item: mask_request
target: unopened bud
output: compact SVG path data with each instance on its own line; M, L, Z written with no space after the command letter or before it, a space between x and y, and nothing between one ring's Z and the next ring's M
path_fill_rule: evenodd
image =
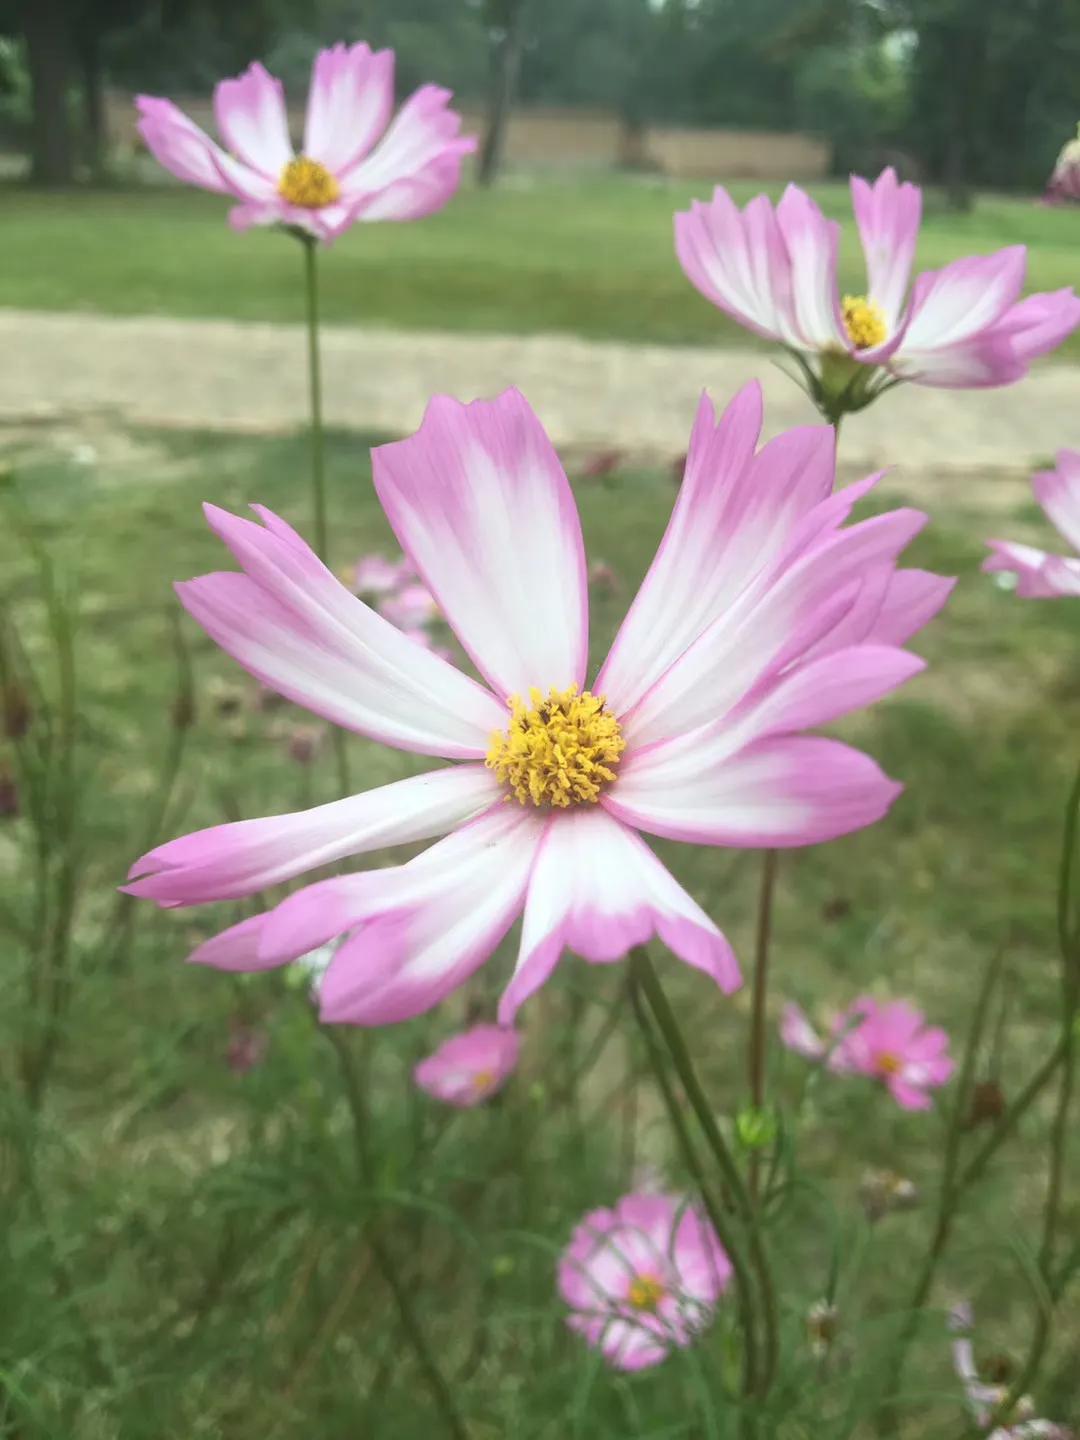
M893 1212L911 1209L919 1203L919 1191L912 1181L896 1172L887 1170L875 1170L864 1173L859 1185L859 1199L868 1220L874 1222Z
M824 1299L815 1302L807 1312L805 1320L807 1338L810 1350L814 1357L820 1359L827 1355L835 1340L839 1329L839 1311L835 1306Z
M966 1122L966 1128L973 1129L982 1124L996 1122L1004 1115L1006 1108L1006 1101L1003 1091L996 1080L984 1080L976 1083L972 1090L970 1107Z
M742 1148L749 1151L755 1151L767 1148L775 1142L778 1131L778 1122L775 1112L769 1107L747 1106L736 1115L735 1130L738 1141Z
M13 740L21 739L28 731L32 717L32 713L27 693L17 681L4 688L2 704L3 714L3 729L6 737Z

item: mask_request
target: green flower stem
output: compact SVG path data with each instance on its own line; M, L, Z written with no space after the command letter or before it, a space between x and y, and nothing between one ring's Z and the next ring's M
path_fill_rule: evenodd
M642 950L636 950L631 959L630 997L635 1016L644 1037L652 1069L687 1169L695 1182L708 1217L731 1262L741 1326L744 1338L744 1392L749 1395L757 1391L759 1367L753 1284L742 1251L742 1243L734 1238L727 1216L713 1194L696 1151L678 1098L671 1084L664 1052L659 1043L642 999L643 981L642 967L649 963Z
M318 285L317 280L317 240L306 233L301 239L304 256L311 455L311 469L315 551L326 564L328 544L323 424L322 415Z
M761 1111L765 1103L767 1039L767 999L773 904L778 866L778 851L765 850L763 860L759 897L750 1037L748 1055L748 1073L751 1102L756 1111ZM750 1197L754 1206L758 1206L760 1193L760 1152L754 1149L749 1157L748 1180Z
M403 1332L412 1350L448 1436L453 1440L469 1440L469 1433L459 1412L449 1385L441 1371L417 1317L411 1297L377 1223L372 1226L368 1241L373 1258L394 1300ZM373 1167L366 1105L362 1084L345 1036L332 1027L320 1027L336 1054L341 1072L345 1096L352 1119L358 1169L362 1178L370 1177Z
M767 1394L776 1371L779 1349L778 1318L776 1296L760 1223L738 1168L723 1136L697 1075L676 1019L645 950L639 947L633 953L633 961L640 986L648 1002L689 1102L696 1116L707 1144L720 1169L722 1178L733 1200L736 1211L746 1230L750 1258L760 1293L763 1325L764 1357L758 1393L763 1397Z
M319 331L319 312L317 258L318 241L311 235L295 231L301 243L304 255L308 374L309 392L311 473L315 551L324 564L328 564L328 531L325 474L325 459ZM336 725L332 731L340 792L346 795L351 789L345 735Z

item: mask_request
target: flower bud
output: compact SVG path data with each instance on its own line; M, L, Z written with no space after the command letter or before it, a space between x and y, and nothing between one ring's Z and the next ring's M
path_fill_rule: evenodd
M735 1122L735 1133L741 1147L748 1151L758 1151L769 1147L775 1142L778 1131L778 1122L775 1112L769 1107L747 1106L737 1114Z

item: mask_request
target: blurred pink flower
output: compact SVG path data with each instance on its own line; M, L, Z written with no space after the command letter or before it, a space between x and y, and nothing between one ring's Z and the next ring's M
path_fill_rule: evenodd
M1080 126L1076 136L1067 142L1060 151L1049 179L1043 198L1044 203L1052 205L1080 201Z
M558 1287L572 1313L567 1323L616 1368L629 1372L661 1363L673 1347L687 1347L706 1326L731 1276L731 1263L709 1223L690 1203L673 1195L640 1193L624 1196L613 1209L599 1209L588 1214L574 1232L558 1266Z
M1008 1385L988 1383L981 1378L975 1361L972 1341L973 1313L967 1302L955 1305L949 1315L949 1326L955 1337L952 1343L954 1369L963 1386L968 1405L977 1426L985 1427L1009 1394ZM1018 1400L1008 1424L995 1427L984 1440L1073 1440L1073 1431L1047 1420L1034 1418L1034 1404L1030 1397L1022 1396Z
M1080 595L1080 452L1062 449L1058 452L1056 469L1034 474L1032 484L1036 499L1050 520L1077 554L1069 556L1051 554L1028 545L1000 540L986 542L993 553L982 563L984 572L1012 572L1018 577L1016 592L1019 597L1035 599Z
M439 617L438 607L430 592L423 584L416 582L404 586L380 601L376 607L384 617L399 628L407 631L423 627Z
M587 458L583 463L580 470L580 476L584 479L603 479L615 472L624 461L624 452L618 449L609 449L596 452Z
M390 560L378 553L371 553L360 557L351 571L351 587L358 595L375 598L394 593L407 583L415 579L415 574L409 562L402 556L395 560Z
M588 658L587 568L579 517L567 479L539 422L519 392L465 406L444 396L432 401L416 436L374 450L375 486L397 536L483 680L481 684L405 635L342 586L285 521L258 506L259 525L208 505L207 521L244 568L180 583L180 600L214 640L255 676L329 721L403 750L459 762L302 812L219 825L157 847L132 865L127 891L170 907L246 897L346 857L446 836L404 864L323 879L203 943L190 959L230 971L284 965L332 940L342 941L318 990L323 1019L378 1026L426 1012L468 981L523 915L517 966L499 1005L500 1024L549 979L567 949L594 963L613 962L653 936L728 994L742 982L729 941L640 835L737 848L814 845L879 821L901 790L867 755L839 741L808 733L887 695L924 667L903 645L944 604L952 582L898 565L899 555L927 518L906 508L845 524L876 476L835 493L835 434L826 426L794 430L757 449L763 419L760 387L747 386L718 420L706 396L696 416L685 480L661 546L590 692L585 690Z
M591 562L588 574L589 584L599 589L603 589L613 593L620 588L618 578L615 571L611 565L598 559Z
M461 1108L471 1108L490 1098L500 1090L516 1067L519 1058L520 1036L512 1029L491 1025L479 1025L446 1040L433 1054L415 1066L414 1078L418 1086L436 1098Z
M214 92L216 126L227 149L222 149L169 100L138 95L139 131L149 150L166 169L187 183L237 199L229 221L239 231L254 225L283 224L328 243L357 221L418 219L443 207L459 185L462 156L475 148L475 139L459 137L460 117L447 107L451 92L434 85L423 86L408 99L387 129L394 103L394 53L389 50L374 52L364 43L351 46L339 44L320 52L314 61L302 147L297 153L290 140L283 86L257 62L237 78L220 81Z
M954 1067L948 1053L949 1039L944 1029L926 1027L923 1013L903 1002L881 1004L870 997L861 997L832 1022L830 1040L820 1038L801 1009L793 1003L785 1006L780 1028L781 1039L787 1047L809 1059L825 1061L829 1069L837 1073L856 1074L880 1080L903 1109L926 1110L932 1102L927 1092L948 1082Z
M842 371L838 383L868 385L873 377L859 378L857 366L880 367L880 383L896 378L924 385L962 388L1000 386L1023 378L1032 360L1055 348L1080 322L1080 302L1070 288L1020 299L1026 264L1026 246L1012 246L988 256L967 257L919 275L907 295L921 217L922 192L887 168L872 185L858 176L851 179L852 202L867 267L867 293L841 296L836 278L840 225L826 219L813 199L792 184L775 207L765 195L754 198L741 213L725 189L718 187L709 203L697 202L675 217L676 250L683 269L693 285L709 300L747 328L799 355L816 356L825 370L833 360L855 362Z

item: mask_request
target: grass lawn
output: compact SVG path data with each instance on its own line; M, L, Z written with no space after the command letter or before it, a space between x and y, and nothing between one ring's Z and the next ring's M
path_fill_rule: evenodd
M437 1435L439 1426L371 1255L373 1233L389 1249L476 1440L656 1439L736 1440L737 1419L720 1392L731 1363L722 1320L712 1340L650 1374L612 1378L566 1333L552 1287L552 1261L578 1217L669 1160L629 1015L597 1057L587 1044L621 1003L622 969L566 961L547 992L524 1009L525 1067L498 1104L449 1117L408 1086L408 1067L471 1012L487 1016L509 969L508 946L457 1002L427 1018L353 1042L372 1102L371 1163L357 1175L332 1051L311 1023L304 994L280 972L239 978L183 966L187 949L234 914L137 910L134 932L113 928L114 887L148 834L176 690L170 581L230 563L200 518L197 502L266 502L306 530L305 448L299 440L108 432L92 454L26 434L12 450L24 516L77 595L82 866L66 1018L52 1084L36 1117L9 1084L1 1118L13 1160L0 1191L6 1295L0 1314L1 1434L77 1440L368 1436L404 1440ZM1075 751L1080 690L1075 606L1021 604L979 574L985 496L944 479L935 518L910 560L961 576L952 605L917 644L932 662L927 676L845 729L909 787L887 821L851 839L784 858L776 924L774 1001L797 997L818 1014L862 991L916 999L934 1021L961 1033L987 959L1003 947L1009 982L997 1071L1012 1095L1052 1042L1057 1002L1053 896L1060 813ZM768 1432L793 1439L865 1435L838 1407L837 1377L853 1366L866 1409L926 1239L942 1126L938 1115L904 1115L870 1087L832 1079L813 1090L798 1145L801 1182L775 1213L770 1230L783 1282L786 1426ZM699 339L712 317L690 302L654 232L674 194L614 183L577 191L575 218L546 188L468 197L432 225L355 235L328 260L327 275L348 316L422 321L402 244L447 324L568 323L590 331ZM209 203L168 195L18 201L8 219L7 298L26 304L294 316L283 243L226 236ZM286 755L298 712L262 703L253 686L187 621L198 708L164 832L295 808L336 794L329 746L306 768ZM936 1300L969 1294L983 1320L980 1349L1023 1353L1034 1307L1024 1276L1041 1199L1043 1108L966 1212ZM576 484L590 553L613 566L621 590L592 597L598 659L651 555L673 499L667 476L634 471ZM747 996L724 1000L696 975L663 965L719 1113L730 1116L742 1102ZM0 1053L14 1056L36 1022L23 997L38 965L27 819L0 820L0 865L16 946L7 948ZM757 857L657 846L749 959ZM329 453L335 563L390 543L359 438L334 435ZM912 1440L961 1435L963 1419L943 1331L925 1335L909 1375ZM4 600L33 661L48 675L37 586L25 543L0 526ZM995 204L994 242L1061 227L1037 254L1039 284L1062 283L1073 218ZM867 1166L908 1174L924 1193L922 1209L867 1225L854 1192ZM802 1315L823 1294L835 1254L842 1321L835 1359L821 1368L806 1351ZM1039 1386L1040 1411L1065 1420L1078 1412L1074 1333L1060 1338ZM348 756L358 789L424 766L354 738ZM802 1062L773 1055L774 1090L790 1110L803 1088ZM1031 505L998 506L998 533L1043 535ZM977 238L952 220L929 232L938 259ZM626 304L643 280L685 312ZM513 264L491 272L474 244L502 254L516 235ZM245 1044L268 1049L244 1074L226 1056ZM479 315L468 306L468 274L495 293ZM904 501L902 468L880 503ZM1064 1229L1080 1222L1073 1184Z
M357 227L323 257L324 310L327 322L511 333L566 331L590 337L680 343L755 343L752 337L699 297L679 271L672 247L671 216L694 196L707 196L710 186L605 174L580 178L510 177L491 193L467 185L446 211L419 224ZM227 228L225 201L176 186L137 190L41 195L9 187L0 198L0 305L127 314L150 313L285 321L302 319L301 269L296 247L275 233L236 235ZM1030 247L1028 289L1052 289L1080 282L1080 210L1047 210L1031 200L983 197L969 215L943 211L931 194L917 260L922 267L936 267L960 256L1022 242ZM812 187L827 212L844 222L842 285L858 293L865 285L845 184L831 183ZM741 201L760 188L743 182L731 187ZM1080 356L1080 336L1073 336L1061 352Z

